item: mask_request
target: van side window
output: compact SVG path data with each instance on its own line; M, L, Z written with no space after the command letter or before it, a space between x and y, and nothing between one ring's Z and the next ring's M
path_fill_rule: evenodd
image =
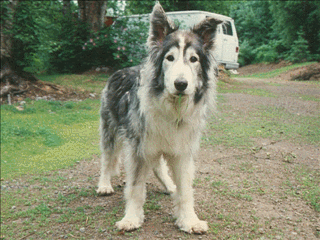
M226 21L222 26L223 26L223 32L226 36L227 35L233 36L233 32L232 28L231 23L230 21Z

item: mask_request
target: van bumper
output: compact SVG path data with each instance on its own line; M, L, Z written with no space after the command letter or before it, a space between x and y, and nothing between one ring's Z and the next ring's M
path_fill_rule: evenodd
M239 63L225 63L225 68L228 69L238 69L239 67Z
M222 65L226 68L224 69L238 69L239 67L239 63L235 62L229 62L221 61L217 60L218 64L218 65Z

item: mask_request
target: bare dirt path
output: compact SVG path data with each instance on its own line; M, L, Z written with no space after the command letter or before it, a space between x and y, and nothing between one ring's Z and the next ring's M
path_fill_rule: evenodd
M230 129L226 124L245 125L247 116L258 117L252 113L252 109L259 110L259 114L264 114L262 110L278 109L290 126L292 116L311 118L313 119L320 115L319 101L320 93L320 85L312 82L290 82L277 79L253 79L237 78L233 84L224 84L222 92L219 96L219 113L210 120L208 129L204 134L202 147L195 161L197 170L194 182L196 211L201 219L208 221L210 229L206 235L189 235L178 230L174 223L170 196L164 194L160 185L152 175L147 184L148 193L145 208L145 222L142 228L130 233L119 232L113 225L123 217L124 207L123 190L125 181L123 168L119 177L114 178L115 195L102 197L96 195L95 190L99 175L100 162L98 156L80 162L72 168L51 172L37 178L21 179L5 182L6 188L2 193L14 195L19 191L31 201L31 205L14 206L11 213L27 211L43 203L51 212L47 216L48 221L42 225L27 214L22 214L3 224L16 226L16 234L26 231L30 232L19 239L320 239L319 185L320 181L320 155L319 142L311 143L300 139L290 138L290 129L276 134L277 138L267 135L248 135L244 132L245 139L250 138L250 146L218 144L211 141L220 130L215 128L215 124L221 119L226 122L220 126ZM261 131L266 131L268 123L272 120L269 113L261 123ZM226 141L235 141L229 130L229 137ZM272 111L274 118L277 119L277 112ZM4 239L16 239L8 236ZM289 137L280 137L287 134Z

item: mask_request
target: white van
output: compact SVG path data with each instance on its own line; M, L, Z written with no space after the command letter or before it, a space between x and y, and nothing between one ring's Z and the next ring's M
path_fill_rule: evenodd
M218 27L216 37L216 47L213 53L214 56L219 65L223 65L227 69L238 69L239 67L238 59L239 49L239 44L235 26L234 24L234 20L230 17L214 13L203 11L178 11L174 12L166 12L169 18L180 25L180 29L184 29L192 27L197 24L201 21L208 17L213 17L220 20L224 21L224 24L220 24ZM137 20L142 21L149 22L149 18L150 14L144 14L140 15L132 15L127 17L133 21Z

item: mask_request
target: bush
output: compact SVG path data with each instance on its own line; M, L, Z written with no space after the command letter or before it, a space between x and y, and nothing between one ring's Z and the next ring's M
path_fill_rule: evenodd
M54 43L55 46L52 52L51 57L52 72L83 72L95 66L111 66L115 68L121 68L138 65L146 56L146 49L145 45L148 34L148 23L141 21L130 21L130 18L122 17L115 24L109 27L106 27L95 33L90 33L86 25L75 19L72 21L62 20L62 24L63 28L58 42Z
M147 38L148 28L146 23L142 21L131 21L127 18L120 18L115 24L108 28L103 29L97 33L92 35L82 46L82 50L88 55L92 56L92 55L96 56L96 65L110 65L112 62L112 66L118 68L133 66L140 64L142 59L146 58L146 49L145 45Z
M264 44L260 46L254 50L255 58L254 62L258 63L262 62L269 63L278 61L281 57L279 54L278 50L280 45L281 45L281 41L279 40L271 40L268 44Z
M13 24L12 29L5 33L13 36L13 46L12 53L13 57L16 61L17 66L23 70L29 70L25 68L30 67L30 62L36 54L38 47L40 43L40 34L39 25L37 21L37 17L36 4L32 2L28 1L21 1L18 5L16 11ZM6 8L10 1L6 1L1 3L1 7L3 7L5 12L4 19L10 19L10 12L7 11L10 9Z
M72 72L75 73L83 71L89 68L92 63L92 57L84 54L82 50L82 46L90 32L86 24L82 22L75 17L71 20L66 17L62 17L61 22L61 31L59 35L58 41L52 41L52 49L50 55L51 72L66 73Z
M240 45L240 50L239 54L238 61L240 65L240 66L244 66L251 63L254 59L255 58L254 51L254 50L247 40L244 40Z
M287 52L285 60L287 60L294 63L307 61L311 60L310 52L308 49L308 41L303 37L303 33L302 28L298 33L298 38L294 41L292 46L290 50Z

